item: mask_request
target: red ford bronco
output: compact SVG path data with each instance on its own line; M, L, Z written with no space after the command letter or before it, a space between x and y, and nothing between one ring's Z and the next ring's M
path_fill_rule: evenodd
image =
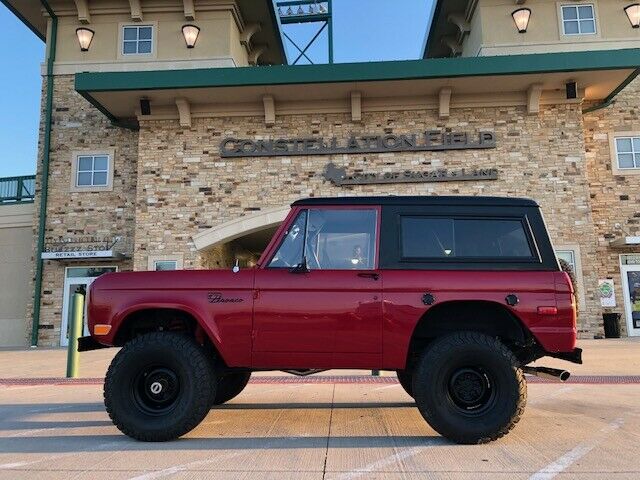
M105 407L116 426L127 435L143 441L166 441L182 436L197 426L213 406L229 401L245 388L253 371L280 370L302 376L328 369L372 369L396 371L400 384L414 400L421 414L434 429L453 441L466 444L487 442L505 435L519 421L526 403L525 373L567 379L567 371L526 366L545 355L581 364L581 350L576 347L576 301L569 276L560 269L538 205L532 200L484 197L349 197L298 200L253 269L118 273L103 275L92 284L87 301L90 336L80 339L80 351L109 346L122 346L108 369L104 389Z

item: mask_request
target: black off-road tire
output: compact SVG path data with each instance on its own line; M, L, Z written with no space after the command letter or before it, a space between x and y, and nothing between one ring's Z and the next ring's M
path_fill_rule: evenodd
M104 389L104 399L107 412L118 429L126 435L141 441L158 442L176 439L195 428L209 412L211 399L215 396L216 381L215 374L205 350L191 338L183 334L168 332L154 332L137 337L126 344L113 359L106 375Z
M233 373L225 375L219 379L213 405L220 405L238 396L244 389L250 380L251 372L244 372L240 373Z
M521 418L526 404L527 391L525 377L514 354L498 340L485 334L473 332L459 332L436 339L423 353L414 372L413 389L419 411L432 428L448 439L461 444L478 444L490 442L507 434Z
M412 386L413 379L412 372L404 370L396 370L398 381L407 394L413 398L414 397L413 390L413 384Z

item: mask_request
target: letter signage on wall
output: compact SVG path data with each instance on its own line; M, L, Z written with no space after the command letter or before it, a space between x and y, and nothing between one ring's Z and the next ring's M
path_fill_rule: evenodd
M338 168L334 163L328 163L325 169L324 178L337 186L377 184L408 183L420 183L441 182L464 181L497 180L498 176L498 170L494 168L468 168L457 170L449 170L443 169L424 171L411 171L372 173L356 173L348 175L345 168Z
M414 152L496 148L495 133L487 131L482 131L476 134L472 134L465 132L445 132L438 130L430 130L417 134L396 134L361 136L352 136L345 139L317 137L285 139L281 138L272 140L228 138L223 139L220 145L220 155L224 158L247 157L321 155L378 153L393 152Z
M96 259L100 258L107 259L120 258L122 254L114 250L115 245L122 239L120 237L108 238L84 237L78 238L68 238L64 239L60 238L46 242L40 258L44 260L62 260L85 259Z

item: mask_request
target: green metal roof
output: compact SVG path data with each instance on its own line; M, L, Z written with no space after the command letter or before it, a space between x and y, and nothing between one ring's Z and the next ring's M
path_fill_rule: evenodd
M640 49L611 50L457 58L444 58L420 60L290 66L291 65L252 67L179 70L79 73L75 76L75 88L80 93L141 90L180 89L190 88L320 83L353 82L487 76L582 71L636 69L640 64Z

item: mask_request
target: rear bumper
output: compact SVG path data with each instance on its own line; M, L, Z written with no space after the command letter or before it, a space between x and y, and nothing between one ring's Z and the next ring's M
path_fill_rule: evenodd
M91 336L84 337L78 337L78 352L82 352L95 350L105 348L109 348L109 345L104 345L98 342Z
M582 357L582 348L575 348L571 351L567 352L546 352L546 355L551 357L560 359L568 361L574 363L579 364L583 364Z

